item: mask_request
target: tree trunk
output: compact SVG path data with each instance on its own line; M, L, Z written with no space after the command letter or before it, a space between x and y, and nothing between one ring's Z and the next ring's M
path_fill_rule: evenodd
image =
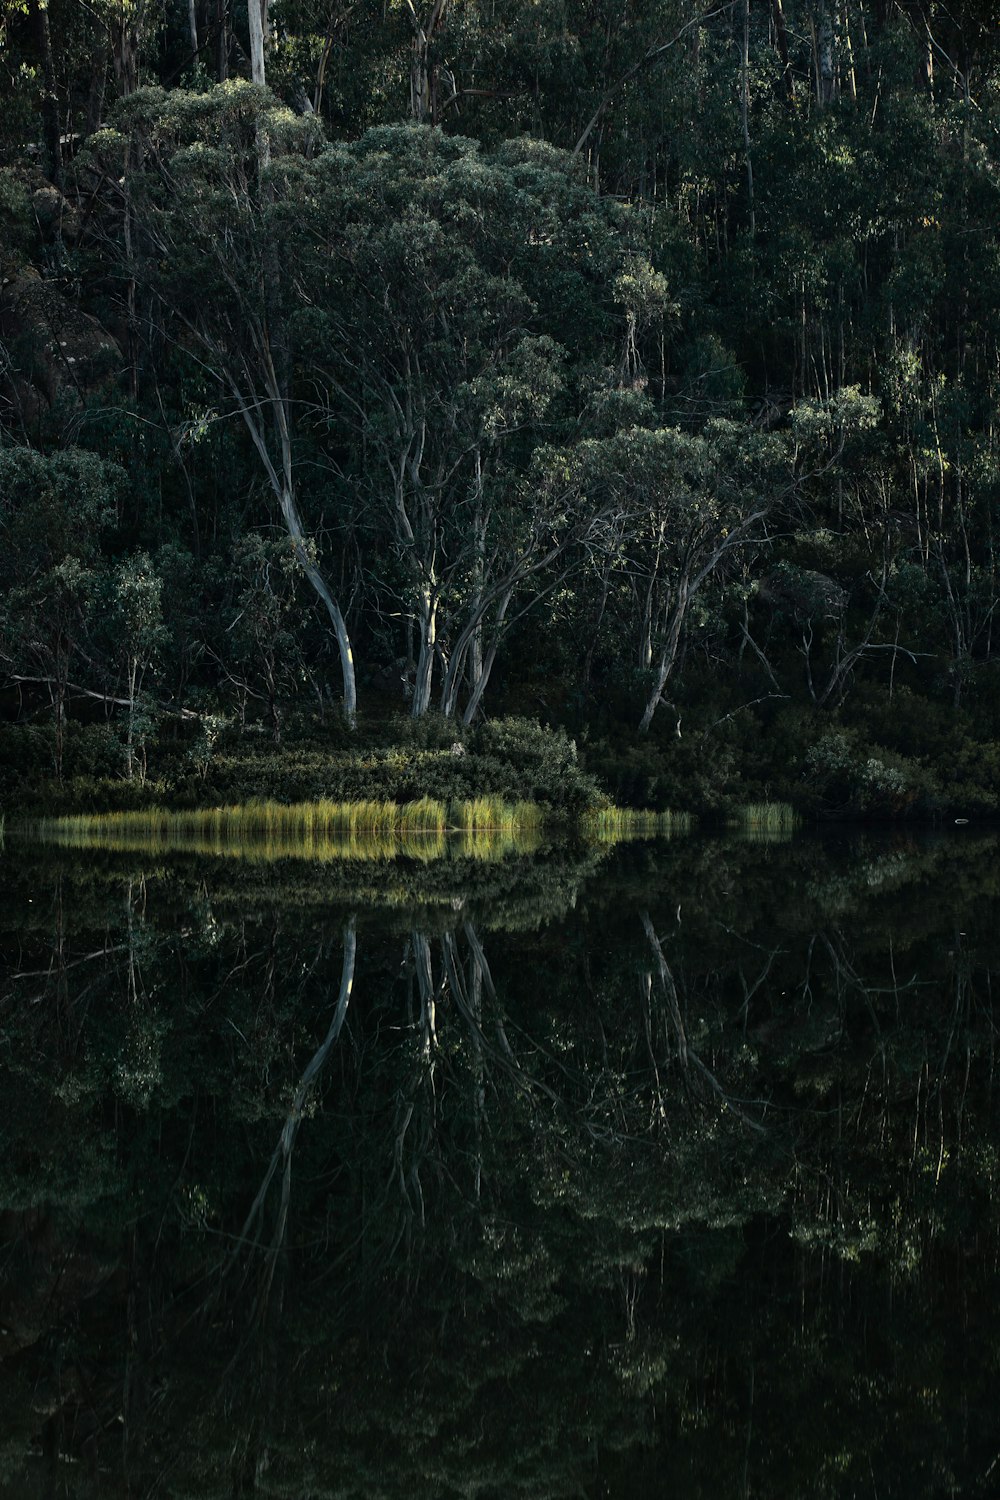
M437 96L438 70L430 57L437 32L443 27L449 0L434 0L425 19L419 15L412 0L407 0L414 31L411 49L410 90L410 118L420 123L432 123L436 122L438 101Z
M216 74L217 82L221 83L227 81L229 74L229 25L228 0L216 0L215 8L216 22Z
M423 1036L422 1052L425 1059L429 1059L433 1050L437 1048L436 1011L436 995L430 941L424 933L413 931L411 938L413 956L421 1007L420 1025Z
M291 437L283 404L277 391L273 367L267 371L268 396L274 409L275 422L282 450L282 476L276 471L258 420L257 403L251 403L230 375L227 380L279 504L296 559L317 596L325 607L337 642L343 682L343 712L350 727L356 726L357 708L356 674L349 635L343 615L309 550L296 501L292 481Z
M274 361L274 348L265 338L258 346L258 353L262 361L265 387L281 455L280 473L275 468L259 417L259 403L252 401L229 371L224 376L237 402L244 421L279 504L297 561L328 614L338 646L343 686L343 710L347 723L354 729L357 717L357 693L355 668L349 634L343 615L310 552L296 501L293 483L293 453L286 399L283 395Z
M818 102L821 107L831 103L836 96L835 31L832 11L830 1L826 0L820 10L816 36L817 56L817 76Z
M419 612L420 642L411 710L412 718L422 717L430 708L436 643L437 603L433 589L430 585L422 585L420 591Z
M772 9L775 41L781 63L783 92L788 103L794 103L794 92L790 62L786 28L782 0L774 0Z
M283 491L280 501L283 516L294 546L297 559L312 587L326 608L337 643L343 683L343 711L349 725L354 728L357 717L357 694L355 666L348 630L342 613L318 569L309 556L294 498L290 491Z
M478 712L482 698L488 685L496 655L498 642L494 641L487 652L462 717L464 726L471 725Z
M131 657L128 662L128 705L126 739L126 774L129 781L133 781L134 773L134 733L137 661Z
M63 780L63 771L64 755L67 684L67 671L63 665L61 649L57 646L56 660L54 757L56 778L57 782L61 784Z
M114 71L121 95L126 97L134 93L138 83L138 62L139 40L138 12L127 11L124 7L111 26L111 46Z
M755 238L755 209L754 186L749 119L749 52L750 0L744 0L741 64L741 115L748 194L750 238Z
M137 289L135 277L129 274L126 284L127 327L127 353L129 376L129 391L134 401L138 396L139 335L137 312ZM133 248L133 215L130 172L133 143L127 138L125 148L125 161L123 219L123 237L127 263L130 269L134 265Z
M491 673L502 633L503 623L518 581L514 578L498 592L494 590L484 599L481 593L475 600L466 622L455 641L442 689L441 711L447 718L457 714L459 694L463 678L467 673L470 696L463 719L466 724L470 723L476 712ZM494 602L498 604L493 624L493 637L484 657L482 642L484 618Z
M648 733L657 708L660 704L665 687L676 663L686 611L690 598L689 585L685 579L679 586L666 640L660 657L655 687L648 701L639 725L639 733Z
M322 105L326 73L336 37L339 21L343 18L335 16L332 11L316 73L312 99L313 111L319 116L322 111Z
M61 190L63 181L61 151L61 138L58 99L47 4L40 0L35 0L34 15L37 45L42 58L43 90L42 112L47 173L51 182Z
M848 7L845 5L842 15L842 30L844 45L846 80L847 92L851 101L857 103L857 84L853 44L850 29L850 19Z
M264 49L266 23L265 12L267 0L248 0L249 36L250 44L252 81L259 86L265 86L265 72Z
M269 1248L268 1264L273 1268L278 1250L282 1245L287 1227L292 1156L299 1128L307 1112L307 1105L317 1078L344 1026L353 988L357 951L356 918L352 916L343 930L344 949L340 987L336 1004L326 1036L304 1069L290 1104L279 1139L257 1194L225 1266L227 1274L236 1263L243 1247L262 1240L261 1223L269 1189L278 1169L282 1167L282 1184L280 1204Z
M504 618L513 594L513 589L509 589L501 599L493 626L493 635L488 650L479 665L478 670L463 717L463 723L468 725L473 722L490 678L501 638Z

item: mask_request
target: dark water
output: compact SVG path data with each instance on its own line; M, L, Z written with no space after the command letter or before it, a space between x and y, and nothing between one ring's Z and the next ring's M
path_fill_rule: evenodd
M0 1493L31 1496L319 1497L916 1497L1000 1494L997 1031L1000 978L999 842L966 829L949 837L804 838L773 844L701 837L600 851L556 847L502 859L324 865L8 846L1 860L3 977L0 1001Z

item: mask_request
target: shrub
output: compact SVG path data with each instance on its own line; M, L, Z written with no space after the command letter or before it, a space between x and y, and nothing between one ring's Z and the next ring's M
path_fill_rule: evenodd
M60 794L53 780L55 730L51 723L0 726L0 799L6 805L34 801L51 791ZM123 772L124 758L121 740L114 727L107 724L84 724L69 720L64 726L63 767L66 782L81 778L93 780L116 777Z
M806 785L825 810L851 814L896 817L915 812L933 813L941 807L940 789L932 773L919 762L886 750L880 746L862 742L852 730L830 730L813 745L806 755Z
M672 738L665 743L652 738L622 743L600 742L586 748L586 766L615 804L634 808L673 809L704 816L718 813L742 791L736 752L721 736L694 733L682 739Z
M572 815L601 800L596 784L577 762L575 745L564 733L550 731L525 720L508 720L480 727L468 747L454 737L455 726L450 724L447 746L425 749L408 743L370 749L361 744L349 753L332 753L313 748L290 748L266 754L219 754L197 767L180 765L173 781L171 801L180 806L239 803L258 797L298 803L324 798L340 801L389 801L408 804L426 797L446 804L490 795L511 802L541 802L558 812Z
M489 790L504 790L506 795L547 803L553 809L576 812L601 800L597 785L579 764L576 743L561 729L553 729L523 717L484 721L474 732L470 745L471 754L505 783L504 787L489 785Z

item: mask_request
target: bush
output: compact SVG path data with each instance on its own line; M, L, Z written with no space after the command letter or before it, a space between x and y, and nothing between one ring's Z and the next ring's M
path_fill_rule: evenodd
M1000 745L996 742L965 741L941 764L940 777L944 798L949 809L960 815L996 816L1000 809Z
M806 784L819 806L826 811L858 815L900 817L914 812L931 813L939 811L942 804L940 787L932 773L919 762L886 750L880 746L861 741L854 731L829 730L811 747L806 756Z
M716 814L741 797L744 789L738 770L735 750L721 735L694 734L664 743L650 737L622 743L603 741L586 747L586 767L617 806L692 813L702 816Z
M291 748L265 755L217 755L204 767L179 771L170 801L182 806L238 803L256 797L294 802L325 798L336 801L415 801L426 796L444 802L493 795L512 802L535 801L571 815L601 800L595 782L580 768L572 739L524 720L506 720L480 727L468 748L454 736L455 726L449 723L450 740L445 748L426 749L407 744L376 748L359 747L352 753L330 753L311 748Z
M8 807L45 798L58 789L54 781L55 749L55 728L51 723L0 726L0 802ZM85 724L69 721L64 725L63 768L65 782L80 778L96 780L118 777L123 772L124 758L121 741L113 726L106 724Z
M547 804L555 809L574 813L601 801L597 785L579 764L576 743L561 729L552 729L522 717L484 721L475 731L470 744L471 754L484 766L489 766L491 775L498 776L521 789L518 795Z

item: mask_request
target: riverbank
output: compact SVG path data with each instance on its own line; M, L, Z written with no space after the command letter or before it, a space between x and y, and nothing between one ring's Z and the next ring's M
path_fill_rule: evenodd
M212 739L200 732L149 743L143 764L129 779L123 773L120 745L108 725L65 725L62 778L54 776L48 732L37 726L0 726L0 809L35 817L150 811L182 812L259 803L409 806L430 800L446 808L487 799L537 806L545 826L574 826L585 816L615 816L615 810L682 811L702 823L721 824L746 818L746 809L787 807L782 819L941 822L964 817L986 822L1000 816L1000 751L995 741L964 741L933 746L933 753L906 755L852 726L827 719L752 737L728 724L724 733L699 728L679 736L588 736L517 717L487 721L470 731L438 718L419 722L398 718L363 724L352 734L338 723L316 726L278 746L229 730Z

